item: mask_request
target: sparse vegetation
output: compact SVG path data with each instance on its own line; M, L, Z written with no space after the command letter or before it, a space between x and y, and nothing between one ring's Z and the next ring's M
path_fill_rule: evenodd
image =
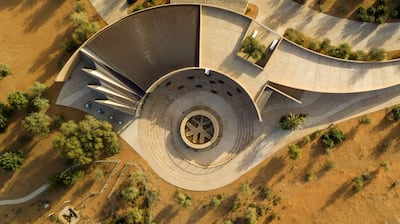
M331 45L330 39L326 38L321 42L317 39L310 38L305 36L301 31L296 30L292 28L288 28L285 32L284 35L287 39L301 46L317 52L323 54L330 56L347 60L368 61L381 61L386 59L386 53L384 49L378 48L371 49L368 54L361 50L353 51L351 47L348 43L343 43L336 46Z
M212 207L218 207L222 202L224 198L225 197L221 194L217 194L219 195L213 195L210 201L209 206Z
M79 181L84 177L85 173L85 171L78 167L68 170L68 171L57 174L53 177L50 180L50 184L52 188L56 189L60 187L65 187L73 185Z
M367 9L363 6L358 7L358 13L357 15L359 19L363 22L377 23L380 24L385 23L388 17L389 13L389 11L387 5L387 0L377 0L374 5L373 5Z
M367 116L363 116L363 117L359 119L359 123L361 124L368 125L366 124L371 124L371 118L370 118Z
M134 202L134 200L138 197L140 192L139 189L133 186L126 186L122 188L120 192L120 195L123 200L127 202Z
M248 224L256 224L257 222L258 217L257 210L255 207L248 207L246 211L246 220Z
M240 192L246 197L248 197L250 194L251 189L250 188L249 184L245 183L243 183L240 187Z

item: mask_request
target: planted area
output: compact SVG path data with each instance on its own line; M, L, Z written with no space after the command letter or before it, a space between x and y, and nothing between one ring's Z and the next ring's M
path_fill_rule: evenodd
M315 39L305 36L302 32L292 28L288 28L285 32L284 35L287 39L301 46L309 49L316 52L330 56L347 60L366 61L384 61L387 57L385 50L380 48L376 49L372 49L368 52L360 50L354 51L349 44L345 43L341 44L338 46L331 45L330 39L326 38L322 40ZM393 58L387 58L390 59L395 59Z

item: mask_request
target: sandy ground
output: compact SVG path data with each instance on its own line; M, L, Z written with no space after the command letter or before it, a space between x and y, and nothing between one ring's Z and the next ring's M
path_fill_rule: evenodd
M385 118L386 111L380 111L369 115L373 124L360 126L357 118L338 125L348 136L346 142L335 149L330 155L326 155L318 140L314 140L302 147L302 158L296 161L290 160L287 156L287 149L284 148L263 162L237 181L223 188L208 192L185 192L193 198L193 207L183 209L176 204L174 195L177 189L157 177L147 164L124 141L121 154L111 159L122 160L104 193L90 197L91 192L97 191L104 181L99 183L94 181L92 172L96 167L90 170L85 180L71 188L57 191L48 191L31 201L21 205L0 207L0 223L51 223L47 215L58 212L67 204L71 204L78 208L83 216L82 223L89 223L89 220L100 220L111 211L106 197L112 190L112 186L126 161L134 161L144 170L152 187L160 191L160 198L153 209L153 217L160 223L220 223L227 219L234 219L245 216L245 210L251 204L272 209L261 217L259 223L266 223L273 211L280 217L272 222L281 223L400 223L399 186L391 187L396 181L400 181L400 136L400 123L390 123ZM70 33L67 18L73 6L73 1L19 1L4 0L0 4L0 27L8 31L0 35L0 62L9 64L15 74L0 81L0 97L3 102L8 93L17 90L26 91L34 80L43 81L51 87L47 94L53 103L60 87L52 82L57 72L57 57L61 52L60 44ZM15 116L7 132L0 136L0 151L13 147L21 147L27 154L27 161L22 169L14 173L0 172L0 199L19 197L24 196L43 184L50 176L67 167L51 146L51 137L41 140L35 139L27 145L21 146L16 141L18 135L22 133L19 119L25 115L21 112ZM250 185L251 192L248 197L241 196L242 207L232 213L228 212L235 194L244 182ZM368 171L373 176L361 192L356 193L352 188L352 179ZM273 194L282 199L275 205L271 204L271 199L263 200L258 198L259 188L262 184L272 188ZM52 105L49 111L50 115L63 112L68 119L81 119L82 113L74 110ZM207 208L211 195L223 194L225 199L221 206L214 208ZM380 144L391 141L391 148L384 152ZM324 168L326 161L332 161L335 167L329 171ZM379 165L384 161L391 165L387 172ZM50 200L51 208L43 209L42 203ZM312 174L312 180L307 181L305 177L307 173ZM107 167L108 172L113 167Z

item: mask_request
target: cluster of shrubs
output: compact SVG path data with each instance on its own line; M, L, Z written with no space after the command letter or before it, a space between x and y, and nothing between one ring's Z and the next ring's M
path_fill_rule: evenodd
M341 143L346 139L346 135L340 129L333 127L334 128L330 128L329 131L322 135L321 138L323 145L326 149L330 149ZM329 150L326 151L329 152Z
M380 0L376 1L374 5L373 5L367 9L361 5L358 9L358 13L357 15L360 20L364 22L378 23L380 24L385 23L388 17L389 12L388 14L387 0Z
M299 45L320 53L334 57L348 60L367 61L381 61L386 58L386 54L385 50L380 48L376 49L372 49L367 53L361 50L353 51L350 45L346 43L340 44L339 46L335 46L331 45L330 39L326 38L321 41L317 39L307 38L302 32L292 28L288 28L284 33L284 37L293 42Z

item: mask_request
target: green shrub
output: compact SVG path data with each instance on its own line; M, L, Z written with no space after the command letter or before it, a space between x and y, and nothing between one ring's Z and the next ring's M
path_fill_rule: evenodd
M310 181L314 179L314 174L312 173L306 173L305 177L306 181L310 182Z
M143 211L137 207L136 206L131 209L130 210L127 215L124 219L127 224L139 224L143 223L144 219Z
M84 11L85 11L86 8L84 3L79 1L77 2L76 3L74 7L74 11L78 13Z
M319 41L317 40L314 40L310 41L310 42L308 46L308 48L314 51L318 51L316 52L320 51L321 47L321 45Z
M191 207L192 203L192 201L191 197L182 192L178 191L176 193L176 199L178 204L185 208L190 207Z
M4 133L6 130L8 126L8 118L4 116L4 115L0 113L0 133Z
M246 214L245 215L247 223L252 224L256 224L257 222L258 217L257 210L255 207L248 207L246 211Z
M18 151L19 152L13 151L9 151L4 153L0 156L0 166L5 170L10 171L14 171L20 168L23 164L25 160L22 152Z
M329 50L328 54L331 56L344 59L349 59L351 51L351 47L346 43L344 44L339 45L339 47L333 47Z
M243 183L240 187L240 191L245 197L246 195L246 197L250 195L250 190L251 192L249 184L245 183Z
M321 47L320 48L322 52L328 53L332 47L331 44L331 42L329 38L325 38L321 43Z
M322 141L323 145L327 148L332 148L336 145L342 143L346 138L345 134L339 129L335 128L331 128L328 132L322 135Z
M12 74L11 71L10 67L8 65L4 64L0 64L0 78L3 78Z
M65 187L73 185L82 179L83 179L84 175L85 175L85 171L78 167L78 168L71 169L65 172L60 173L51 178L50 183L51 187L56 188L61 187Z
M366 61L367 59L367 55L364 51L360 50L356 50L358 51L352 52L351 53L349 57L349 60Z
M16 109L18 110L22 110L22 109L26 108L29 102L27 94L17 91L16 92L10 93L7 97L7 99L10 105Z
M359 123L362 124L366 124L364 125L368 124L371 124L371 118L367 117L368 116L363 116L363 117L359 119Z
M260 190L261 196L264 198L262 199L267 199L270 195L272 191L273 190L269 187L265 185L264 184L261 188L261 192Z
M239 198L236 197L234 201L232 203L230 210L232 212L236 211L237 209L241 207L241 203Z
M258 40L250 36L247 36L243 41L241 44L241 46L240 51L246 54L246 58L248 58L250 57L257 61L261 59L263 57L265 50L265 46L260 43L259 42Z
M29 87L29 97L32 99L37 97L41 97L43 93L47 90L47 85L43 83L36 81Z
M358 176L353 179L354 186L353 186L356 191L358 192L362 190L363 188L364 182L364 178L362 176Z
M395 121L396 122L400 120L400 105L398 105L396 106L389 111L388 115L387 115L389 120L391 121Z
M219 195L213 195L209 204L212 207L217 207L222 203L223 199L224 198L222 194L217 194Z
M304 114L297 114L291 113L288 115L282 116L280 119L279 123L279 127L284 130L295 130L301 127L301 125L305 122L306 118L306 115Z
M295 160L300 159L302 154L301 153L302 151L301 150L298 146L294 144L290 144L288 147L289 151L288 149L289 158L293 160Z
M137 197L138 197L140 192L139 189L133 186L126 186L121 189L120 194L121 199L122 199L127 202L134 202Z
M50 130L49 125L50 127L51 121L51 120L49 116L43 113L36 113L36 112L30 114L23 119L21 123L24 130L28 131L29 132L34 135L41 137L45 137L49 134Z
M301 32L292 28L288 28L285 32L284 35L287 39L294 42L299 45L304 46L305 38L304 34Z

